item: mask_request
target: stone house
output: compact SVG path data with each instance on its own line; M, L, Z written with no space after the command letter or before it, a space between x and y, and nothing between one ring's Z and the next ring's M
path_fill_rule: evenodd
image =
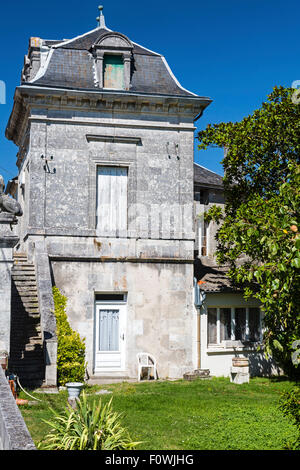
M35 297L23 316L39 313L44 366L38 374L49 385L56 384L56 336L53 309L52 286L56 285L68 299L68 315L71 325L86 340L89 381L137 378L137 352L149 352L156 357L159 377L180 378L188 371L198 368L209 368L212 375L228 375L231 358L238 353L257 357L253 344L259 340L261 321L259 306L254 302L246 306L241 294L233 291L223 273L213 262L215 226L206 226L198 216L213 203L223 204L222 180L220 176L194 163L194 124L212 100L184 89L177 81L164 57L134 42L125 35L108 29L101 14L97 28L70 40L46 40L31 37L22 72L21 85L16 87L13 107L5 135L18 146L17 164L18 168L17 196L24 213L18 224L19 243L15 250L14 282L15 294L24 305L23 293L28 288ZM207 296L200 311L194 304L194 279L203 280ZM21 374L24 369L25 354L20 349L10 363ZM12 330L17 323L12 314ZM247 347L242 344L245 339L251 340Z

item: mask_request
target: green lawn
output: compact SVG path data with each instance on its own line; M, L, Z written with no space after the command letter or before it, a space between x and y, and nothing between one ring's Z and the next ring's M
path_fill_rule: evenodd
M94 393L101 388L113 391L112 395L100 395L104 403L113 396L113 409L124 414L123 423L128 429L133 440L144 442L138 449L157 450L181 449L218 450L269 450L282 449L286 440L293 440L295 428L282 414L277 408L281 393L290 389L294 384L287 380L256 378L251 379L249 384L236 385L231 383L228 378L215 378L208 380L198 380L191 382L182 380L135 383L127 383L85 388L91 399L95 398ZM51 418L50 406L60 411L66 404L68 394L64 391L57 394L40 394L29 392L43 401L20 408L33 439L36 443L48 432L48 426L41 420ZM22 392L19 397L32 400ZM96 399L101 399L97 394Z

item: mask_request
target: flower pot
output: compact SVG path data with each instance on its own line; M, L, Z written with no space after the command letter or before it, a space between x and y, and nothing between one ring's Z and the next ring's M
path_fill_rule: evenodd
M7 369L8 361L8 353L5 351L0 351L0 364L4 371L5 370Z
M65 384L67 389L69 398L79 398L80 394L84 384L80 382L70 382Z

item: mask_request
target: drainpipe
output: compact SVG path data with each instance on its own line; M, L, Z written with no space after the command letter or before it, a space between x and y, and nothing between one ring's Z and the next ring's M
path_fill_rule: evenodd
M201 308L197 308L197 369L201 369L201 319L200 314Z
M201 369L201 316L201 307L202 307L206 297L206 293L202 290L201 290L196 278L194 278L194 301L195 307L197 310L197 369Z

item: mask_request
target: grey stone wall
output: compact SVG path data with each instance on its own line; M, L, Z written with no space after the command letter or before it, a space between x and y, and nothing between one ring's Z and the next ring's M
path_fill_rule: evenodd
M57 345L56 322L54 311L54 303L52 289L52 283L49 257L43 242L35 241L35 251L32 253L36 271L37 287L39 301L39 305L41 321L41 329L43 337L43 341L45 356L45 384L48 386L55 386L57 383Z
M18 243L18 238L14 232L13 226L16 222L15 217L11 214L2 212L0 215L0 350L10 351L10 336L11 314L11 271L13 263L13 247Z
M46 233L74 236L83 234L95 236L96 186L96 172L97 164L119 164L128 165L128 237L162 239L193 239L193 153L194 137L192 121L181 130L180 122L165 116L127 114L89 113L73 113L65 111L50 110L41 118L39 110L33 110L31 120L31 130L29 151L21 171L25 185L24 192L28 200L28 216L24 217L25 222L21 228L20 236L22 241L27 234L42 235ZM174 211L185 211L178 219L173 216L170 228L164 227L165 213L171 206ZM112 141L117 136L139 139L140 143L128 143ZM88 136L104 136L108 140L88 139ZM41 155L48 157L48 167L44 169L45 161Z
M0 450L36 450L34 443L27 428L20 411L13 396L2 368L0 366Z
M134 103L142 98L115 97L101 109L92 109L91 102L77 98L71 102L71 97L57 98L46 98L33 99L29 114L30 130L29 143L21 165L21 179L25 182L23 199L25 218L20 230L21 250L27 252L30 260L38 258L38 245L44 243L43 253L50 258L54 284L68 297L68 316L72 327L86 338L89 375L93 375L93 366L95 323L95 294L103 292L128 292L127 309L126 371L121 372L133 378L137 376L136 353L144 351L152 353L158 359L158 371L161 377L178 378L193 367L195 343L192 333L195 329L192 298L194 237L193 224L193 190L194 110L191 102L181 104L179 98L175 108L170 105L171 98L160 98L161 106L155 105L155 98L145 97L146 103ZM119 236L104 235L96 230L97 165L122 165L128 167L128 224L126 233Z
M68 298L67 312L72 328L76 329L86 341L88 372L91 377L94 373L94 366L93 362L95 326L95 294L103 292L128 293L127 302L127 321L125 337L126 344L125 369L121 375L137 379L137 363L136 354L140 352L148 352L154 355L158 364L158 373L160 378L181 378L186 371L193 369L193 350L195 346L193 335L195 328L195 317L193 313L192 281L193 277L193 264L187 264L111 262L53 260L52 265L55 283Z

